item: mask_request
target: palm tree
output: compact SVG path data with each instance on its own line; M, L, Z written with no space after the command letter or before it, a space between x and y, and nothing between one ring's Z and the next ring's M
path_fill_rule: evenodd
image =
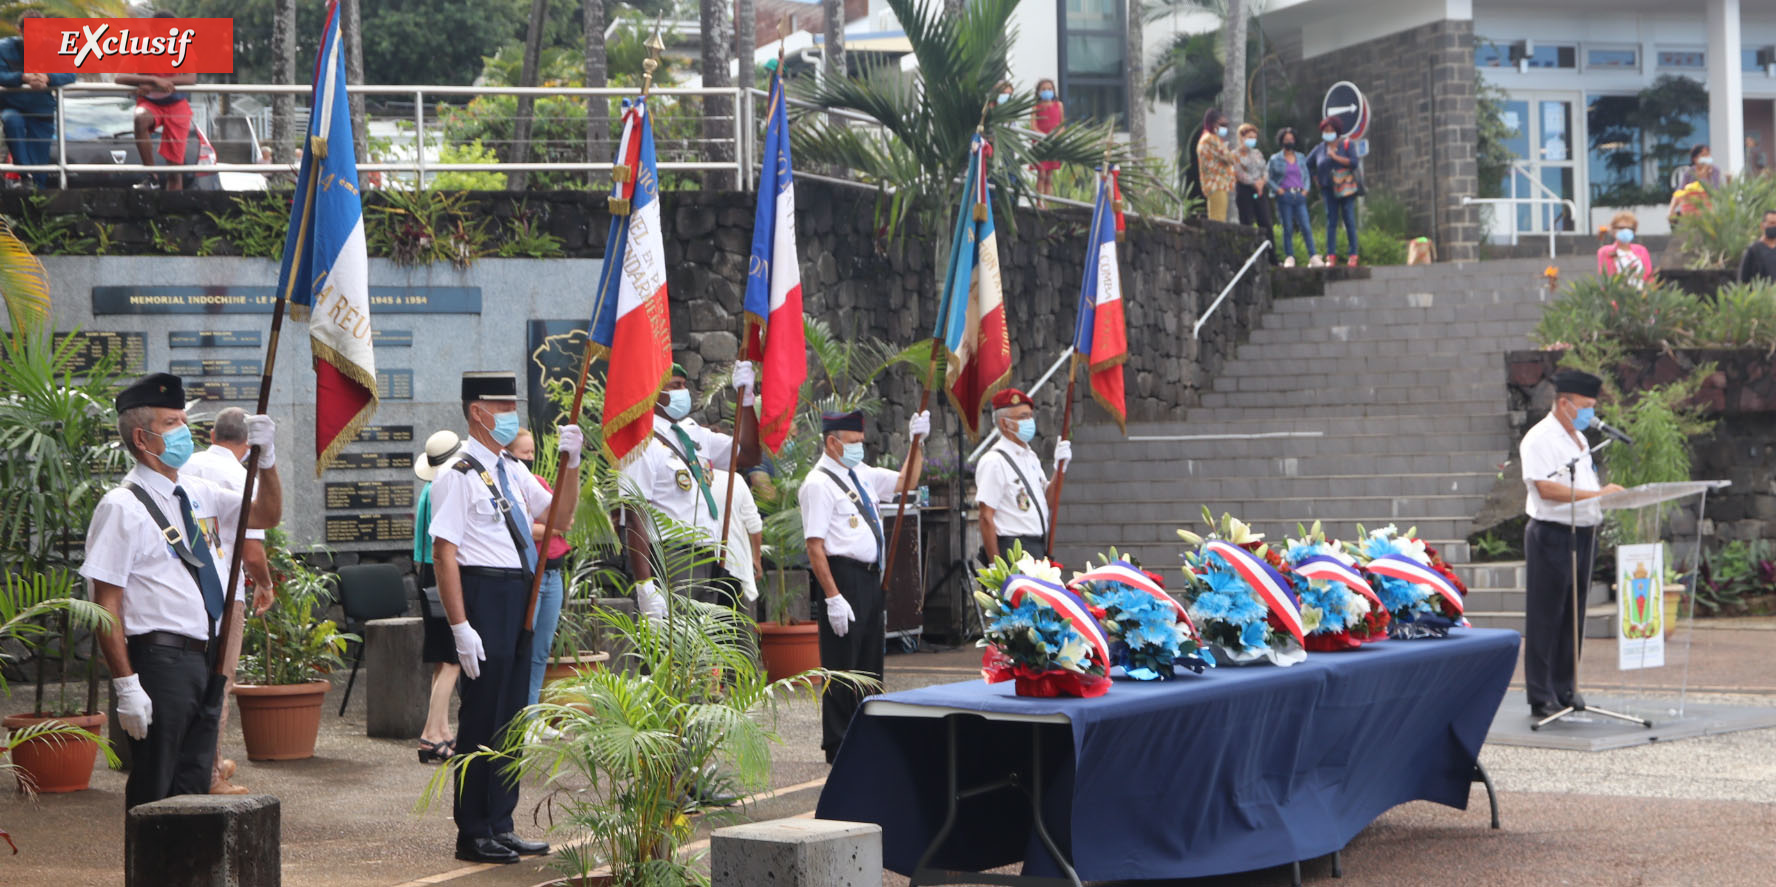
M700 0L701 55L703 86L709 88L730 87L729 62L733 41L729 28L728 10L731 0ZM706 96L703 100L703 135L706 145L705 150L711 160L733 160L734 107L731 99ZM706 186L713 191L738 187L729 173L710 173L706 179Z
M754 85L754 53L756 49L756 6L754 0L737 0L735 8L734 35L734 53L739 62L740 84L748 86Z
M803 113L793 133L797 157L852 170L862 179L894 190L885 200L885 229L898 235L909 216L919 215L926 231L952 208L977 125L993 144L994 192L1006 227L1016 229L1010 209L1032 191L1019 172L1039 160L1053 160L1091 169L1103 159L1114 121L1078 122L1044 136L1021 127L1033 108L1033 95L1023 91L1004 104L989 104L996 87L1008 75L1007 56L1016 35L1009 22L1019 0L972 0L959 17L946 17L940 4L926 8L919 0L887 0L912 45L918 68L909 76L893 65L876 65L854 77L829 78L804 90L806 99L823 110L846 110L872 118L875 128L835 122L814 111ZM1126 146L1114 145L1110 158L1125 165L1125 190L1133 197L1165 193L1144 165L1132 160ZM936 248L947 249L947 239L939 237Z
M846 21L845 5L844 0L822 0L824 37L824 76L828 78L841 78L848 75L845 54L844 30Z
M275 68L276 72L275 82L288 85L296 83L296 59L297 51L296 28L297 0L276 0L273 29L273 44L276 54ZM292 163L295 158L295 135L293 131L295 95L280 94L273 97L272 139L273 159L280 163Z
M604 0L583 0L583 13L585 46L584 59L584 82L586 87L594 88L607 86L607 60L604 36ZM587 102L587 154L590 162L599 162L608 155L605 148L610 131L608 99L592 97ZM589 179L594 188L598 183L600 174L590 173Z
M1129 97L1128 122L1129 139L1131 152L1139 156L1145 155L1146 131L1144 92L1145 81L1144 36L1145 12L1143 0L1128 0L1125 55L1127 62L1127 93Z
M346 40L346 78L349 85L360 85L364 83L364 66L362 46L362 22L359 0L340 0L341 30ZM364 95L352 94L348 98L354 142L354 152L358 163L365 163L367 156L367 132Z
M1235 131L1244 119L1246 100L1246 59L1247 23L1244 0L1225 0L1226 10L1223 20L1224 59L1222 111L1227 115L1229 131Z
M519 86L532 87L537 86L543 27L548 15L548 0L532 0L524 49ZM535 97L525 94L517 97L514 121L514 138L510 158L513 163L524 163L528 158L535 106ZM526 188L528 174L521 170L508 173L508 190L522 191Z

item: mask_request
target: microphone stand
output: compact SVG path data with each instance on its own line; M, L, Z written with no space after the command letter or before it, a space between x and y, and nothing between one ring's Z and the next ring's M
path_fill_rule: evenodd
M1577 547L1576 505L1577 501L1576 474L1577 463L1604 448L1615 440L1607 435L1604 440L1574 458L1552 474L1566 473L1569 487L1569 530L1568 539L1574 633L1573 646L1573 684L1572 695L1563 708L1544 719L1531 725L1532 731L1537 731L1547 725L1579 712L1588 712L1652 728L1652 721L1588 705L1581 699L1578 690L1580 649L1585 620L1582 603L1585 596L1581 592ZM1593 557L1595 553L1596 538L1593 534Z

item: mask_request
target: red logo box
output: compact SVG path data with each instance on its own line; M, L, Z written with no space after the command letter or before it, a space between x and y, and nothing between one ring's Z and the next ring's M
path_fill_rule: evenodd
M232 18L137 18L75 19L30 18L22 22L24 69L31 73L233 74Z

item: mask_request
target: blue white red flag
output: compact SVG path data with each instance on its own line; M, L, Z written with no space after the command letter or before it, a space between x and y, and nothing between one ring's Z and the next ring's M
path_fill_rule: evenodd
M1098 663L1108 669L1110 662L1108 637L1081 598L1067 589L1025 575L1012 575L1003 586L1002 595L1014 606L1020 605L1027 594L1033 596L1061 614L1078 633L1087 640L1096 654Z
M1367 598L1379 607L1382 602L1357 568L1331 555L1320 554L1311 556L1293 565L1292 570L1308 579L1339 583L1344 585Z
M1196 630L1183 605L1150 579L1144 571L1125 561L1117 560L1075 576L1069 586L1075 588L1081 584L1091 582L1115 582L1146 593L1167 604L1173 609L1179 623L1186 625L1192 634L1196 635Z
M1290 583L1270 565L1245 549L1222 540L1208 540L1204 546L1207 551L1218 555L1265 601L1271 611L1298 642L1305 645L1303 622Z
M1441 573L1404 555L1388 554L1371 560L1366 568L1375 573L1428 587L1444 598L1458 614L1463 612L1463 601L1459 590Z
M803 298L795 236L795 193L789 127L780 68L773 72L745 300L748 318L744 358L760 366L759 421L760 441L774 453L779 451L791 431L801 387L807 375L803 312Z
M604 445L613 464L624 465L636 458L651 438L653 409L671 366L671 339L667 282L658 195L659 184L650 116L644 98L625 104L610 205L613 218L591 322L594 350L608 358L602 421Z
M946 390L970 437L979 439L981 413L993 394L1010 382L1011 360L987 171L992 148L983 136L977 133L972 140L968 165L944 281L934 339L947 350Z
M279 292L287 298L293 321L308 320L315 373L315 443L317 475L325 469L373 416L379 403L370 314L366 242L345 79L338 6L330 2L314 74L307 150L303 151L279 277Z
M1117 241L1120 215L1113 198L1114 175L1101 173L1095 200L1077 316L1074 342L1075 360L1087 365L1094 399L1109 412L1126 433L1126 405L1123 366L1127 358L1127 342Z

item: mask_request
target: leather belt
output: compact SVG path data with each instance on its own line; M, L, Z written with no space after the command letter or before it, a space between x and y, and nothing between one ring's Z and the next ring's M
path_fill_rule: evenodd
M127 643L177 648L202 654L207 652L208 642L171 632L161 631L151 631L127 637Z
M461 575L489 578L508 579L524 579L526 574L521 568L502 568L479 566L465 566L458 567Z
M555 570L559 570L563 568L564 560L564 555L547 559L542 566L545 571Z

